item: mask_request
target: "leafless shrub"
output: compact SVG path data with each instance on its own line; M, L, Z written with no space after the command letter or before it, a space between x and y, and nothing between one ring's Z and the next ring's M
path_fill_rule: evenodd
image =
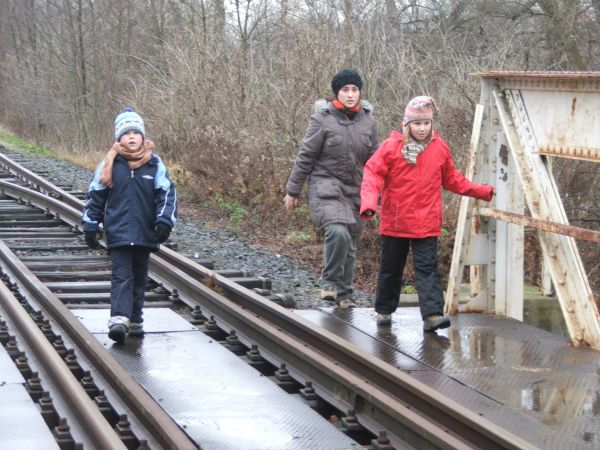
M0 121L19 134L69 154L103 150L111 144L113 117L124 106L133 106L145 117L149 134L158 144L158 151L174 165L182 188L203 203L217 197L237 202L250 213L246 226L285 231L307 223L306 217L284 215L281 205L283 186L305 130L315 99L330 94L329 79L342 66L359 68L365 79L364 97L374 104L381 140L401 122L405 103L416 94L434 95L440 108L435 124L449 143L458 167L464 168L472 112L479 97L479 83L467 74L491 69L542 70L599 68L600 61L598 2L589 0L499 1L494 0L428 1L388 0L335 1L331 0L226 2L222 0L185 0L181 1L69 0L3 0L0 5ZM583 201L565 203L568 210L578 206L576 220L588 221L594 218L598 188ZM577 187L578 173L565 170L563 187L581 199L586 194ZM456 196L446 196L446 226L451 228L458 200ZM368 229L363 246L376 250L375 230ZM445 266L451 238L442 242L442 262ZM597 260L597 250L582 250L584 257ZM373 275L370 267L358 265L367 277ZM377 259L369 249L365 261ZM591 263L592 275L599 270Z

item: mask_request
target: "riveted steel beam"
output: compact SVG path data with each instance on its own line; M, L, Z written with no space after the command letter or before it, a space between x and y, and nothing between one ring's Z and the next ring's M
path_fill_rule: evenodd
M545 162L536 151L538 146L523 98L518 91L494 91L494 97L508 145L515 160L529 209L533 218L550 221L567 225L568 221L555 181ZM557 293L573 345L589 345L600 350L600 316L575 242L572 237L541 230L539 233L540 241Z

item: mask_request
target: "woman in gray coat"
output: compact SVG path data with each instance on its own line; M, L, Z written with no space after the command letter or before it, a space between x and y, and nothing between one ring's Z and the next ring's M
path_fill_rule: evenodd
M363 227L359 214L361 185L364 165L378 147L376 124L371 114L373 106L361 99L362 79L356 70L344 69L334 75L331 85L335 97L332 101L322 100L317 101L305 135L286 186L287 194L284 200L286 209L296 208L304 182L308 178L308 198L311 220L318 229L324 229L325 235L321 299L336 302L341 308L354 306L352 299L354 267L357 249L356 241Z

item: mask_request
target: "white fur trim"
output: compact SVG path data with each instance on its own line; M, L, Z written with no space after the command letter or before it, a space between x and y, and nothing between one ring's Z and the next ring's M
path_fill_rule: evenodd
M314 113L328 113L329 109L330 102L324 99L318 99L314 104ZM361 100L361 104L366 113L372 113L374 108L370 102L366 100Z

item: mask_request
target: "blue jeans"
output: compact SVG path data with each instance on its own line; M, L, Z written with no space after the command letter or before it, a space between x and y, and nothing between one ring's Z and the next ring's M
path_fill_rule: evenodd
M123 316L129 318L131 322L138 323L143 323L142 312L147 284L150 250L142 247L119 247L110 250L112 265L111 288L111 317L118 316Z
M353 281L354 269L357 251L356 239L351 236L349 232L346 224L338 223L334 223L325 226L324 259L324 268L322 273L323 283L323 288L332 288L336 289L338 299L352 296L353 291Z

